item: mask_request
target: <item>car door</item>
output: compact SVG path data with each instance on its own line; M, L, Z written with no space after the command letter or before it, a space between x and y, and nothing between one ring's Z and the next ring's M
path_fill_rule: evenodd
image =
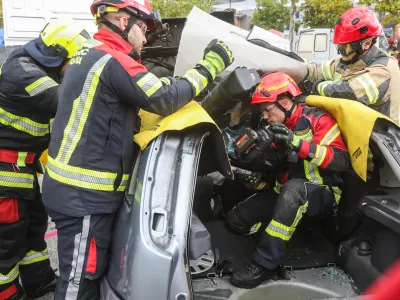
M153 299L162 300L172 299L185 300L192 299L191 283L187 244L192 212L192 206L200 156L204 141L211 144L214 153L208 156L208 160L215 168L209 169L210 173L217 170L224 156L229 166L223 142L223 149L219 149L213 139L217 133L222 140L222 134L217 130L210 131L203 125L197 125L181 131L170 131L162 134L152 141L146 149L138 154L131 174L130 183L126 193L125 200L118 213L115 224L109 267L101 287L102 300L128 299L133 300Z

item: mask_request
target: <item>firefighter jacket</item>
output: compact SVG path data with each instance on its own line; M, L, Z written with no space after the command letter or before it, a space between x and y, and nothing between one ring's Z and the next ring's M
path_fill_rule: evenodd
M40 153L44 151L48 146L50 138L50 122L56 113L57 105L57 94L59 78L56 71L46 69L29 55L24 48L19 48L11 53L0 69L0 197L21 197L25 199L35 199L37 183L35 162L39 159Z
M137 115L139 108L157 114L165 116L173 113L193 99L208 83L206 77L197 69L190 70L180 79L168 77L159 79L147 71L144 66L129 56L133 47L112 31L100 30L92 40L88 40L83 47L71 60L59 91L59 105L52 129L52 134L48 155L47 171L43 182L43 200L46 206L58 212L72 216L82 216L101 213L111 213L116 211L123 199L134 157L134 147L133 136L138 122Z
M397 61L392 57L388 56L384 51L379 50L376 46L373 46L366 54L362 55L356 63L348 65L343 64L340 58L330 61L325 62L320 65L312 64L308 65L308 78L311 82L324 81L318 84L317 89L318 94L329 97L338 98L343 98L358 101L391 118L400 126L400 73Z
M342 138L338 125L331 115L317 108L304 106L297 104L297 108L293 114L286 120L285 125L296 135L302 139L299 151L289 155L288 171L277 182L275 189L278 193L281 184L293 178L301 178L316 184L325 186L332 191L338 204L343 183L337 172L342 171L350 167L350 162L348 152Z

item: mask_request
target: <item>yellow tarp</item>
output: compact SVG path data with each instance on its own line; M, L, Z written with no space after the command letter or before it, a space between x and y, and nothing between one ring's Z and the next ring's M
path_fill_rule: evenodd
M46 166L47 164L48 152L47 148L42 154L40 158L40 160L43 166Z
M212 157L209 158L221 174L228 178L233 178L233 175L228 157L223 137L218 127L213 120L203 108L196 101L192 101L173 114L166 117L164 117L141 110L138 115L141 117L141 131L134 136L134 141L139 145L142 150L145 149L150 142L159 135L166 131L177 131L201 124L207 126L206 130L210 133L210 143L212 143L214 151ZM200 126L198 130L203 130Z
M333 115L339 126L346 145L349 151L352 165L357 174L366 182L368 156L369 142L375 123L378 119L385 119L397 126L391 119L377 112L358 102L345 99L332 98L320 96L308 96L306 99L306 105L317 107L326 111Z
M139 115L141 119L141 131L134 136L134 141L139 145L142 150L146 148L149 143L155 138L162 133L169 130L181 130L202 123L208 123L217 126L213 120L201 106L196 101L192 101L173 114L165 117L147 112L143 110L140 110Z

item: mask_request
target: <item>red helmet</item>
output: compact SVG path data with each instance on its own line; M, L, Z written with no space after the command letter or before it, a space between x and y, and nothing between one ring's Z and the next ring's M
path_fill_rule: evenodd
M341 16L338 20L334 29L334 44L344 44L349 43L360 40L370 37L377 37L381 35L384 29L375 15L372 10L367 7L363 6L358 6L350 9L345 12Z
M272 73L265 76L261 79L261 82L258 87L252 98L251 104L257 104L265 102L274 102L278 100L278 96L283 94L288 93L293 97L297 96L301 94L301 92L299 88L292 78L288 75L282 72L275 72L277 73Z
M153 14L152 9L148 0L94 0L91 6L91 12L93 16L98 17L102 14L109 12L116 12L119 10L110 10L106 7L114 7L118 9L124 9L133 15L144 20L146 23L149 30L153 29L155 25L154 15Z
M395 40L396 42L396 39L394 38L389 38L388 41L389 45L392 45Z

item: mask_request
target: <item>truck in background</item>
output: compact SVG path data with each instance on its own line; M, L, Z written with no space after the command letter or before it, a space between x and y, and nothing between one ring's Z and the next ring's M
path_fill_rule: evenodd
M329 28L312 28L300 31L298 40L295 46L295 53L305 60L309 62L313 62L318 64L324 61L331 60L339 56L336 47L333 43L333 29ZM386 38L383 33L378 39L376 45L381 49L385 51L388 47L388 43Z
M68 17L76 20L82 22L88 31L93 34L96 28L89 8L93 0L37 0L33 1L21 0L2 0L3 4L4 36L5 46L11 46L24 45L29 41L37 37L48 21L61 17Z

